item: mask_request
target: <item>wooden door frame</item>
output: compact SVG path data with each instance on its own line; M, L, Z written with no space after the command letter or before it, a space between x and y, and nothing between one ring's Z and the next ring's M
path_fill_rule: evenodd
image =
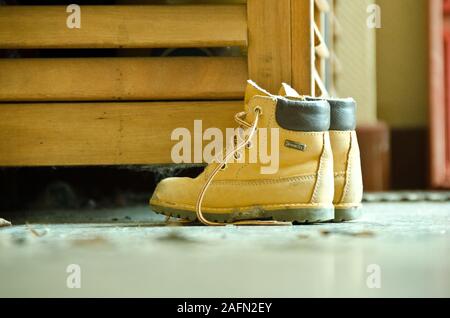
M314 83L313 74L315 54L314 49L314 32L312 23L314 19L314 0L248 0L247 5L249 41L248 54L248 63L249 77L272 93L277 93L282 82L286 82L303 94L314 95Z

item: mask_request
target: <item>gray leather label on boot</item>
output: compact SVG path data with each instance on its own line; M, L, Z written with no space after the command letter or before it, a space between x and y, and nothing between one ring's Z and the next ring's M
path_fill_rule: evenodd
M284 146L290 148L295 149L301 151L305 151L307 147L306 144L301 143L290 140L285 140Z

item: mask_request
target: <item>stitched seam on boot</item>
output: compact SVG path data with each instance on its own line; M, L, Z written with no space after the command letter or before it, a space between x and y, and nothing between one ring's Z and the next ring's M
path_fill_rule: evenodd
M351 175L351 162L353 146L353 136L351 132L350 134L350 142L349 149L347 155L347 164L345 178L345 183L344 188L339 201L339 204L342 204L348 193L350 186L350 180L349 176Z
M345 130L343 131L333 130L328 131L331 133L329 134L336 134L345 135L354 131L355 130Z
M283 128L283 133L290 134L299 135L314 136L319 136L323 134L323 132L310 132L296 131L284 130ZM280 129L282 129L281 127Z
M308 203L291 203L285 204L279 203L281 204L267 204L253 205L234 207L206 207L204 208L206 212L211 211L223 212L227 212L230 210L242 211L247 209L262 208L276 209L279 208L324 208L333 207L332 204ZM155 200L153 204L158 206L158 203L163 206L171 208L182 208L190 210L195 211L195 206L187 204L175 204L168 202L159 200Z
M321 175L323 172L323 159L326 149L325 138L325 134L323 134L323 148L320 156L318 168L316 174L317 176L316 181L314 186L314 190L310 201L312 203L317 203L317 196L318 188L320 185L321 179Z
M360 207L363 205L360 203L356 202L354 203L343 203L337 204L336 203L335 208L347 208Z
M305 175L293 177L273 179L249 180L218 180L213 182L210 186L219 185L248 185L253 186L264 185L284 183L297 183L314 180L316 178L316 174L312 174L310 175Z

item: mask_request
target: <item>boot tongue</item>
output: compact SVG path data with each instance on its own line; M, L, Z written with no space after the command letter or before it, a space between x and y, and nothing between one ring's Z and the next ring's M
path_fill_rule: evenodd
M290 97L299 98L301 97L299 93L293 88L289 85L285 83L282 83L282 86L279 91L279 95L282 96Z
M272 96L271 94L257 85L257 84L250 80L248 80L245 92L245 110L248 111L248 105L251 99L255 96Z

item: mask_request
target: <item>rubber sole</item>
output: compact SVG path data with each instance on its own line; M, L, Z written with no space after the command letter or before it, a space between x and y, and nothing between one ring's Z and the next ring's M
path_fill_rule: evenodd
M333 220L334 216L334 207L328 208L303 208L279 210L265 210L260 208L244 212L217 213L212 213L204 212L203 214L205 218L211 221L225 223L231 223L235 221L248 220L272 220L285 222L302 223L302 224L323 222ZM150 205L153 211L163 215L186 219L194 222L197 218L196 213L192 211L176 209L163 206L154 205Z
M334 222L342 222L354 220L360 218L362 215L362 210L361 206L354 206L356 207L345 208L335 207L335 211Z

